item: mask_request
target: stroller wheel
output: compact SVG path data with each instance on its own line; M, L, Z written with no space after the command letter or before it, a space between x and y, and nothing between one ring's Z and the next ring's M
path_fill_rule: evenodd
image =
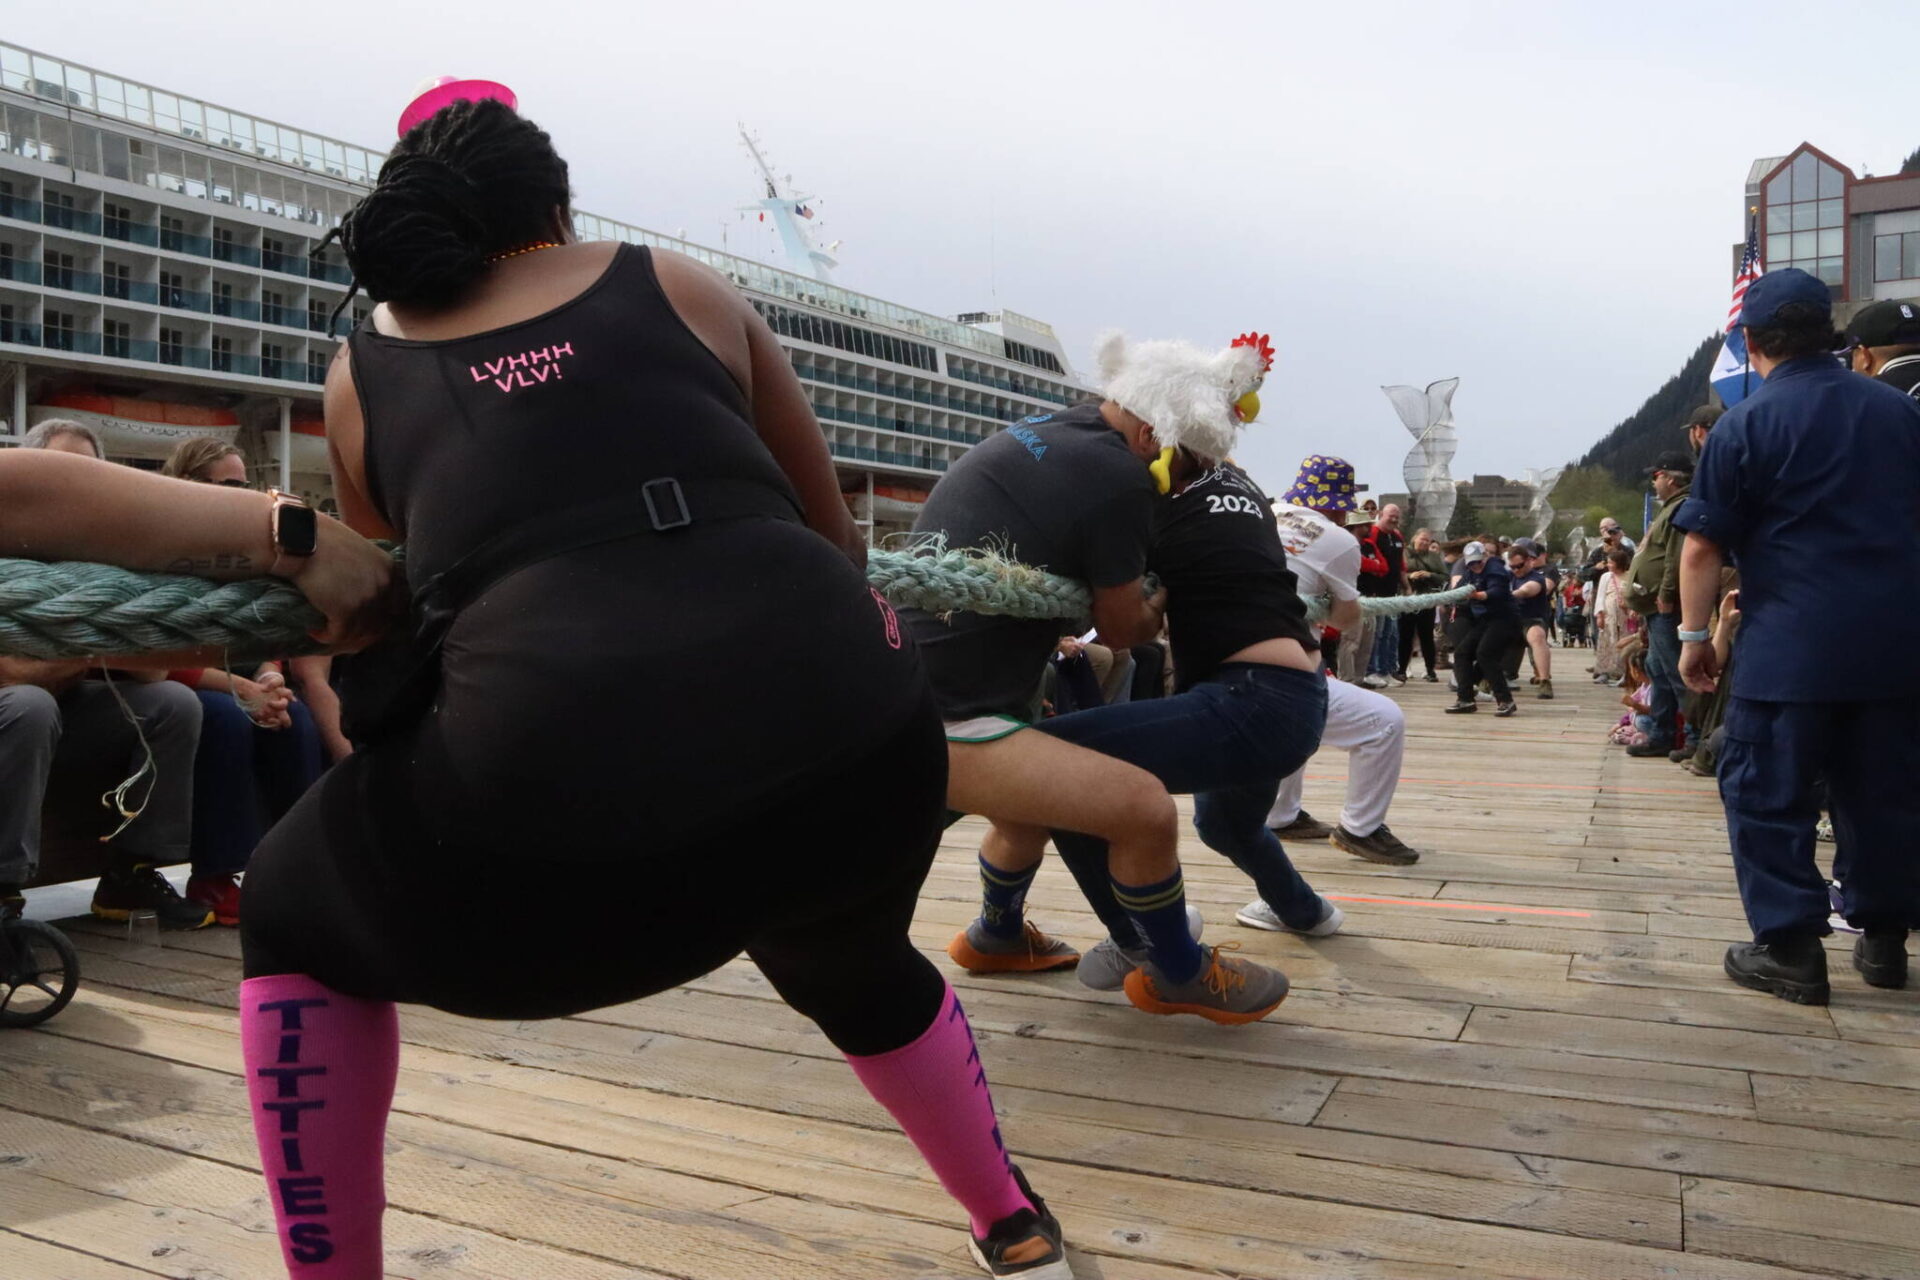
M69 1003L78 986L81 972L77 955L68 939L58 930L39 921L16 919L0 923L0 1028L34 1026L54 1016Z

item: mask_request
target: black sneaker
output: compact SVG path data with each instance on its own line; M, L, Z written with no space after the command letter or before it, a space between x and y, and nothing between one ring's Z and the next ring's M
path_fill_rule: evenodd
M1460 701L1443 709L1446 714L1460 714L1473 713L1478 709L1473 701Z
M1032 1191L1018 1165L1010 1166L1017 1184L1033 1208L1017 1212L993 1224L985 1237L970 1236L970 1251L977 1264L991 1277L1021 1277L1025 1280L1074 1280L1063 1249L1061 1228L1040 1197Z
M1741 986L1771 994L1791 1002L1813 1005L1827 1005L1830 995L1825 949L1819 937L1801 937L1789 941L1770 944L1737 943L1730 946L1725 955L1724 968L1729 977Z
M1324 840L1333 834L1334 828L1314 818L1302 808L1293 821L1283 826L1271 827L1271 833L1281 840L1310 841Z
M1906 985L1908 961L1905 949L1907 930L1869 931L1856 939L1852 960L1853 966L1870 986L1899 990Z
M1497 703L1495 713L1496 717L1509 717L1515 714L1517 710L1517 704L1511 701Z
M1626 751L1627 756L1639 758L1667 757L1674 747L1672 740L1650 740L1645 743L1629 746Z
M1437 683L1439 678L1434 671L1430 670L1424 676L1424 682Z
M1373 862L1394 865L1411 865L1419 860L1419 852L1399 840L1384 823L1367 836L1356 835L1342 826L1334 831L1330 839L1333 845L1356 856Z
M203 904L184 899L154 865L138 864L129 869L110 870L101 877L91 904L92 914L102 919L123 921L139 912L150 911L156 915L160 928L171 931L194 930L213 924L215 913Z

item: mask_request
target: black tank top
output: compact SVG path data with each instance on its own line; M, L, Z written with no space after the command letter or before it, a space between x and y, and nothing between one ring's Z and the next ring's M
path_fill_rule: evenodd
M749 479L791 497L792 489L755 432L746 398L728 370L684 323L659 286L648 249L622 244L601 277L580 295L537 317L473 336L429 342L379 335L368 318L350 337L354 373L365 423L365 468L371 502L406 539L408 580L416 587L497 532L554 511L636 493L641 482L662 475L693 483L706 478Z
M538 850L543 857L590 862L693 838L718 815L774 811L799 788L823 785L929 703L919 659L889 610L843 553L791 515L699 520L688 526L561 554L501 579L463 609L446 636L441 697L414 737L388 753L438 837L463 846ZM356 328L350 346L364 419L369 498L406 539L408 575L416 587L504 529L576 505L635 495L649 478L760 484L799 503L753 426L744 393L661 293L647 250L622 246L601 279L574 299L532 320L462 339L409 342Z

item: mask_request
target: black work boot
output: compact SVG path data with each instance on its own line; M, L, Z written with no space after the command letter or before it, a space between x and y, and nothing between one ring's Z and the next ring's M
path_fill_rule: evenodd
M1729 977L1741 986L1768 993L1795 1003L1825 1006L1830 997L1825 949L1818 936L1802 936L1769 944L1737 943L1730 946L1725 955L1724 968Z
M1869 930L1856 939L1852 959L1853 967L1860 972L1868 984L1880 988L1899 989L1906 985L1908 963L1905 947L1907 929L1894 930Z

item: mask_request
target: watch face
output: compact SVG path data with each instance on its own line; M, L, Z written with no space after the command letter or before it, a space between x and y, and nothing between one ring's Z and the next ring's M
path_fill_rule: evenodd
M314 553L317 540L317 514L309 507L285 503L276 508L275 539L281 553L296 556L308 556Z

